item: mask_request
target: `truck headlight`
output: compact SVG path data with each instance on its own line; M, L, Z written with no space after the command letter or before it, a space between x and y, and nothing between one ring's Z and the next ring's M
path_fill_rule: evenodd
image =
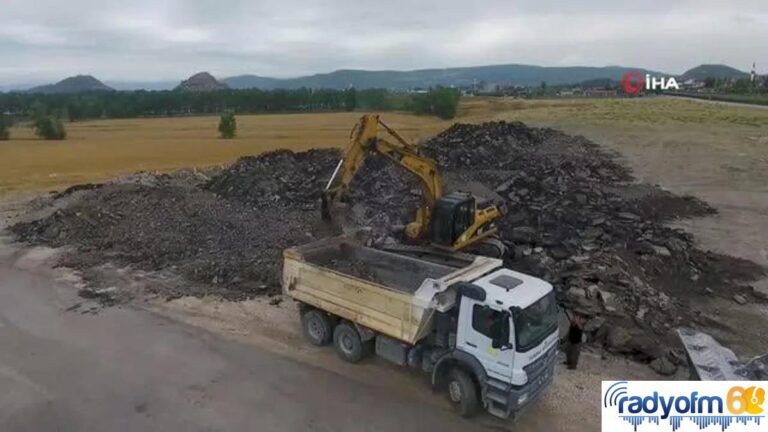
M518 397L517 404L520 405L524 404L527 401L528 397L528 393L524 393Z

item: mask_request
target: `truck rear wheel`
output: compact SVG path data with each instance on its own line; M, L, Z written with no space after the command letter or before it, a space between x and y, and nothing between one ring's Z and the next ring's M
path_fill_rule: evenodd
M331 340L333 336L333 331L331 319L326 313L315 309L311 309L302 314L301 319L303 332L307 340L312 344L318 346L323 346L328 344Z
M363 359L370 351L367 346L361 339L360 335L355 327L347 322L341 322L334 330L333 335L334 345L338 354L342 359L351 363L356 363Z
M453 368L450 373L447 388L449 401L451 402L458 414L464 417L471 417L476 415L479 405L477 388L471 377L463 369Z

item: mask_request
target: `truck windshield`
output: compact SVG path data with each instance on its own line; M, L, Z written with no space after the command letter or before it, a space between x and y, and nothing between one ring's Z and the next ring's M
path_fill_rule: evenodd
M515 332L518 352L525 352L535 347L548 336L557 329L557 311L556 300L554 290L525 309L517 309L513 310Z

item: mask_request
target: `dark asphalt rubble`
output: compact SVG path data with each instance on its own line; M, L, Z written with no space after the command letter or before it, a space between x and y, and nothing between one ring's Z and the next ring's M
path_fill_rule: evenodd
M341 153L334 149L315 149L297 153L288 150L279 150L265 153L261 155L241 158L223 172L206 183L203 188L226 198L230 198L261 207L288 207L292 209L315 209L322 190L341 157Z
M530 128L521 123L496 122L479 125L456 124L422 145L425 153L435 158L451 181L448 189L471 183L482 184L507 210L499 223L501 236L513 252L505 264L553 283L563 304L585 317L585 331L592 343L663 367L666 374L680 359L671 329L682 322L712 324L706 315L690 307L691 297L709 295L731 298L735 295L756 301L738 281L754 279L762 270L750 262L696 249L689 234L664 226L670 220L711 214L715 210L695 198L675 196L652 185L634 183L629 170L612 155L586 139L543 128ZM167 296L217 294L233 299L278 292L281 250L338 232L320 222L317 199L340 157L338 150L327 149L296 153L284 150L241 159L200 186L165 182L111 185L80 191L84 198L42 220L14 226L12 230L22 240L56 246L75 245L78 251L67 256L63 264L80 269L110 261L149 270L175 270L196 283L187 292L171 291ZM380 234L410 221L421 196L417 181L385 159L372 159L361 169L352 186L346 203L357 226L372 226Z
M670 329L684 322L711 323L688 305L694 296L717 295L730 299L734 294L748 295L749 289L737 283L754 279L763 270L751 262L696 249L690 234L664 226L670 220L713 214L715 210L697 198L676 196L651 185L634 183L629 170L618 162L616 157L585 138L569 136L551 129L528 128L521 123L500 123L479 125L455 125L426 143L425 152L436 159L441 167L466 179L482 182L504 198L507 211L500 221L501 238L514 249L506 263L512 268L541 277L554 284L564 305L585 317L585 329L592 341L600 342L610 350L648 361L661 358L679 361L679 351L669 350L677 341Z
M216 294L232 300L278 293L283 249L337 233L317 221L317 212L251 205L235 200L223 199L210 192L194 188L163 185L117 184L104 186L84 196L81 200L41 220L13 226L11 230L28 242L45 244L57 247L75 245L77 250L65 256L60 264L85 271L92 267L112 261L146 270L174 270L191 282L181 286L166 284L156 286L157 293L169 298L191 295Z

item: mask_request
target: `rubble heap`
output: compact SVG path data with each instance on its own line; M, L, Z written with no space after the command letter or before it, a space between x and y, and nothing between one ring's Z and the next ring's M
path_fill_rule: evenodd
M514 269L536 275L554 284L564 305L584 317L587 335L608 349L663 366L677 360L668 348L674 341L670 329L684 321L707 324L707 317L691 307L689 299L707 294L748 299L753 295L737 282L753 278L762 270L750 262L697 249L690 235L666 226L666 221L711 213L715 210L695 198L675 196L652 185L634 183L629 171L610 154L585 138L569 136L551 129L531 128L521 123L496 122L479 125L457 124L423 144L424 152L437 160L449 182L449 191L471 183L483 185L506 211L499 224L500 235L512 251L505 264ZM216 293L238 298L278 291L281 249L335 233L320 222L317 199L341 156L337 150L315 150L299 153L283 150L242 159L201 186L174 183L110 185L81 192L84 198L44 219L11 228L23 240L57 246L75 245L78 250L63 263L81 269L111 260L149 270L175 270L199 284L185 292L173 292L168 295ZM382 158L370 160L354 180L347 201L356 223L386 230L410 221L421 195L417 182L399 168Z
M98 274L89 271L94 267L111 261L145 270L171 270L184 276L190 283L180 285L164 284L154 287L159 294L171 298L187 295L216 294L232 300L278 293L283 249L337 233L317 221L317 212L279 208L257 207L235 200L222 199L210 192L193 187L174 186L163 182L158 184L110 184L86 193L79 201L43 219L13 226L11 230L28 242L45 244L57 247L75 245L77 250L65 256L61 265L79 269L99 283Z
M507 211L500 222L501 237L514 249L507 262L510 267L541 277L554 284L566 306L586 318L585 329L593 338L604 342L610 349L646 360L659 358L674 338L669 330L684 320L702 320L687 304L690 297L712 294L730 298L735 294L746 295L747 290L734 282L752 277L761 269L749 262L696 249L689 233L667 227L664 223L672 219L706 215L715 211L705 203L692 197L678 197L651 185L631 183L631 174L615 157L583 137L572 137L550 129L531 129L520 123L490 123L482 125L455 125L426 143L426 151L446 170L460 173L461 177L482 182L504 197Z
M205 184L204 188L227 198L231 198L261 207L281 207L315 209L321 193L341 157L340 151L333 149L314 149L305 152L295 153L289 150L279 150L265 153L256 157L243 157L226 170Z

